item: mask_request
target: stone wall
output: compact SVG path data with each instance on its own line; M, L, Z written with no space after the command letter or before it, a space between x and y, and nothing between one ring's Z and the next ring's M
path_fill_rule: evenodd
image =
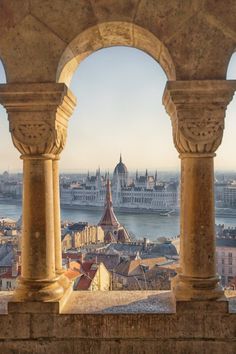
M201 354L208 353L220 354L224 353L234 354L236 350L236 313L227 313L227 302L197 302L189 303L181 302L177 304L177 312L172 305L168 293L150 292L120 292L113 292L113 297L98 293L74 293L71 303L65 307L62 314L38 313L24 313L0 315L0 352L6 354L18 353L59 354L77 353L92 354L114 354L149 354L153 353L168 354ZM87 298L87 305L83 302ZM148 312L148 307L153 313ZM95 306L96 302L101 304Z

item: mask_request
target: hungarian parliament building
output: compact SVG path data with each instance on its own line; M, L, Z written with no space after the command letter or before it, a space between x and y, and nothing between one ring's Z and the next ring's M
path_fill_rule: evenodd
M159 211L165 213L173 212L178 209L179 201L179 186L177 182L158 182L157 173L153 176L149 176L147 169L145 175L139 175L137 171L135 178L130 178L127 167L122 161L122 157L120 155L120 160L114 169L113 176L106 175L102 176L99 168L95 175L90 177L89 173L82 181L74 182L69 184L64 181L60 182L61 206L74 208L78 207L103 207L106 193L106 182L108 178L111 178L113 206L118 209L147 210Z

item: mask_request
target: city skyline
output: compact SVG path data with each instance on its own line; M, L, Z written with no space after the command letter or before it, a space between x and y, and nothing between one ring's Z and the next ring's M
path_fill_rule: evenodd
M74 113L69 122L67 145L62 153L60 167L62 172L84 172L88 170L93 171L100 165L102 170L112 172L121 152L129 171L139 170L143 172L146 168L150 170L169 171L178 171L180 163L177 152L174 147L172 137L171 122L162 105L162 96L166 81L165 73L157 62L148 55L137 49L125 47L114 47L97 51L85 59L76 70L70 88L77 98L78 102ZM236 99L235 97L227 109L223 142L218 151L215 163L215 170L236 170L236 157L233 153L235 141L233 133L236 129ZM22 170L22 162L19 158L19 154L12 144L8 126L7 116L4 109L0 105L0 172L8 170L15 172ZM236 78L236 55L233 54L228 71L228 79ZM5 82L5 76L0 63L0 82Z

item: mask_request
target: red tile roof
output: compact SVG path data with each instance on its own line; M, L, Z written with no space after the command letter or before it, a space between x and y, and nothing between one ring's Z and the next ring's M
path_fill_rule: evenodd
M97 270L97 269L95 270L91 270L88 272L83 274L79 280L79 281L75 287L75 290L88 290L96 274Z
M74 290L88 290L95 275L96 275L97 269L91 269L92 266L97 264L94 262L89 262L87 261L82 263L80 262L70 262L69 266L71 267L65 272L65 274L70 280L74 280L77 279L75 282Z

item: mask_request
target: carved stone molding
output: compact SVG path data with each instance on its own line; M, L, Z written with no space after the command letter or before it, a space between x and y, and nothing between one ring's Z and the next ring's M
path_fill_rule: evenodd
M41 155L48 154L59 155L63 149L66 141L68 120L72 113L76 103L74 96L64 84L8 84L4 85L0 85L0 101L7 110L11 133L14 145L20 151L22 155Z
M213 154L217 149L221 143L223 135L225 114L227 106L232 99L236 86L236 81L213 80L207 81L179 81L167 82L163 97L163 103L167 112L170 116L172 124L174 144L180 154L188 153Z

